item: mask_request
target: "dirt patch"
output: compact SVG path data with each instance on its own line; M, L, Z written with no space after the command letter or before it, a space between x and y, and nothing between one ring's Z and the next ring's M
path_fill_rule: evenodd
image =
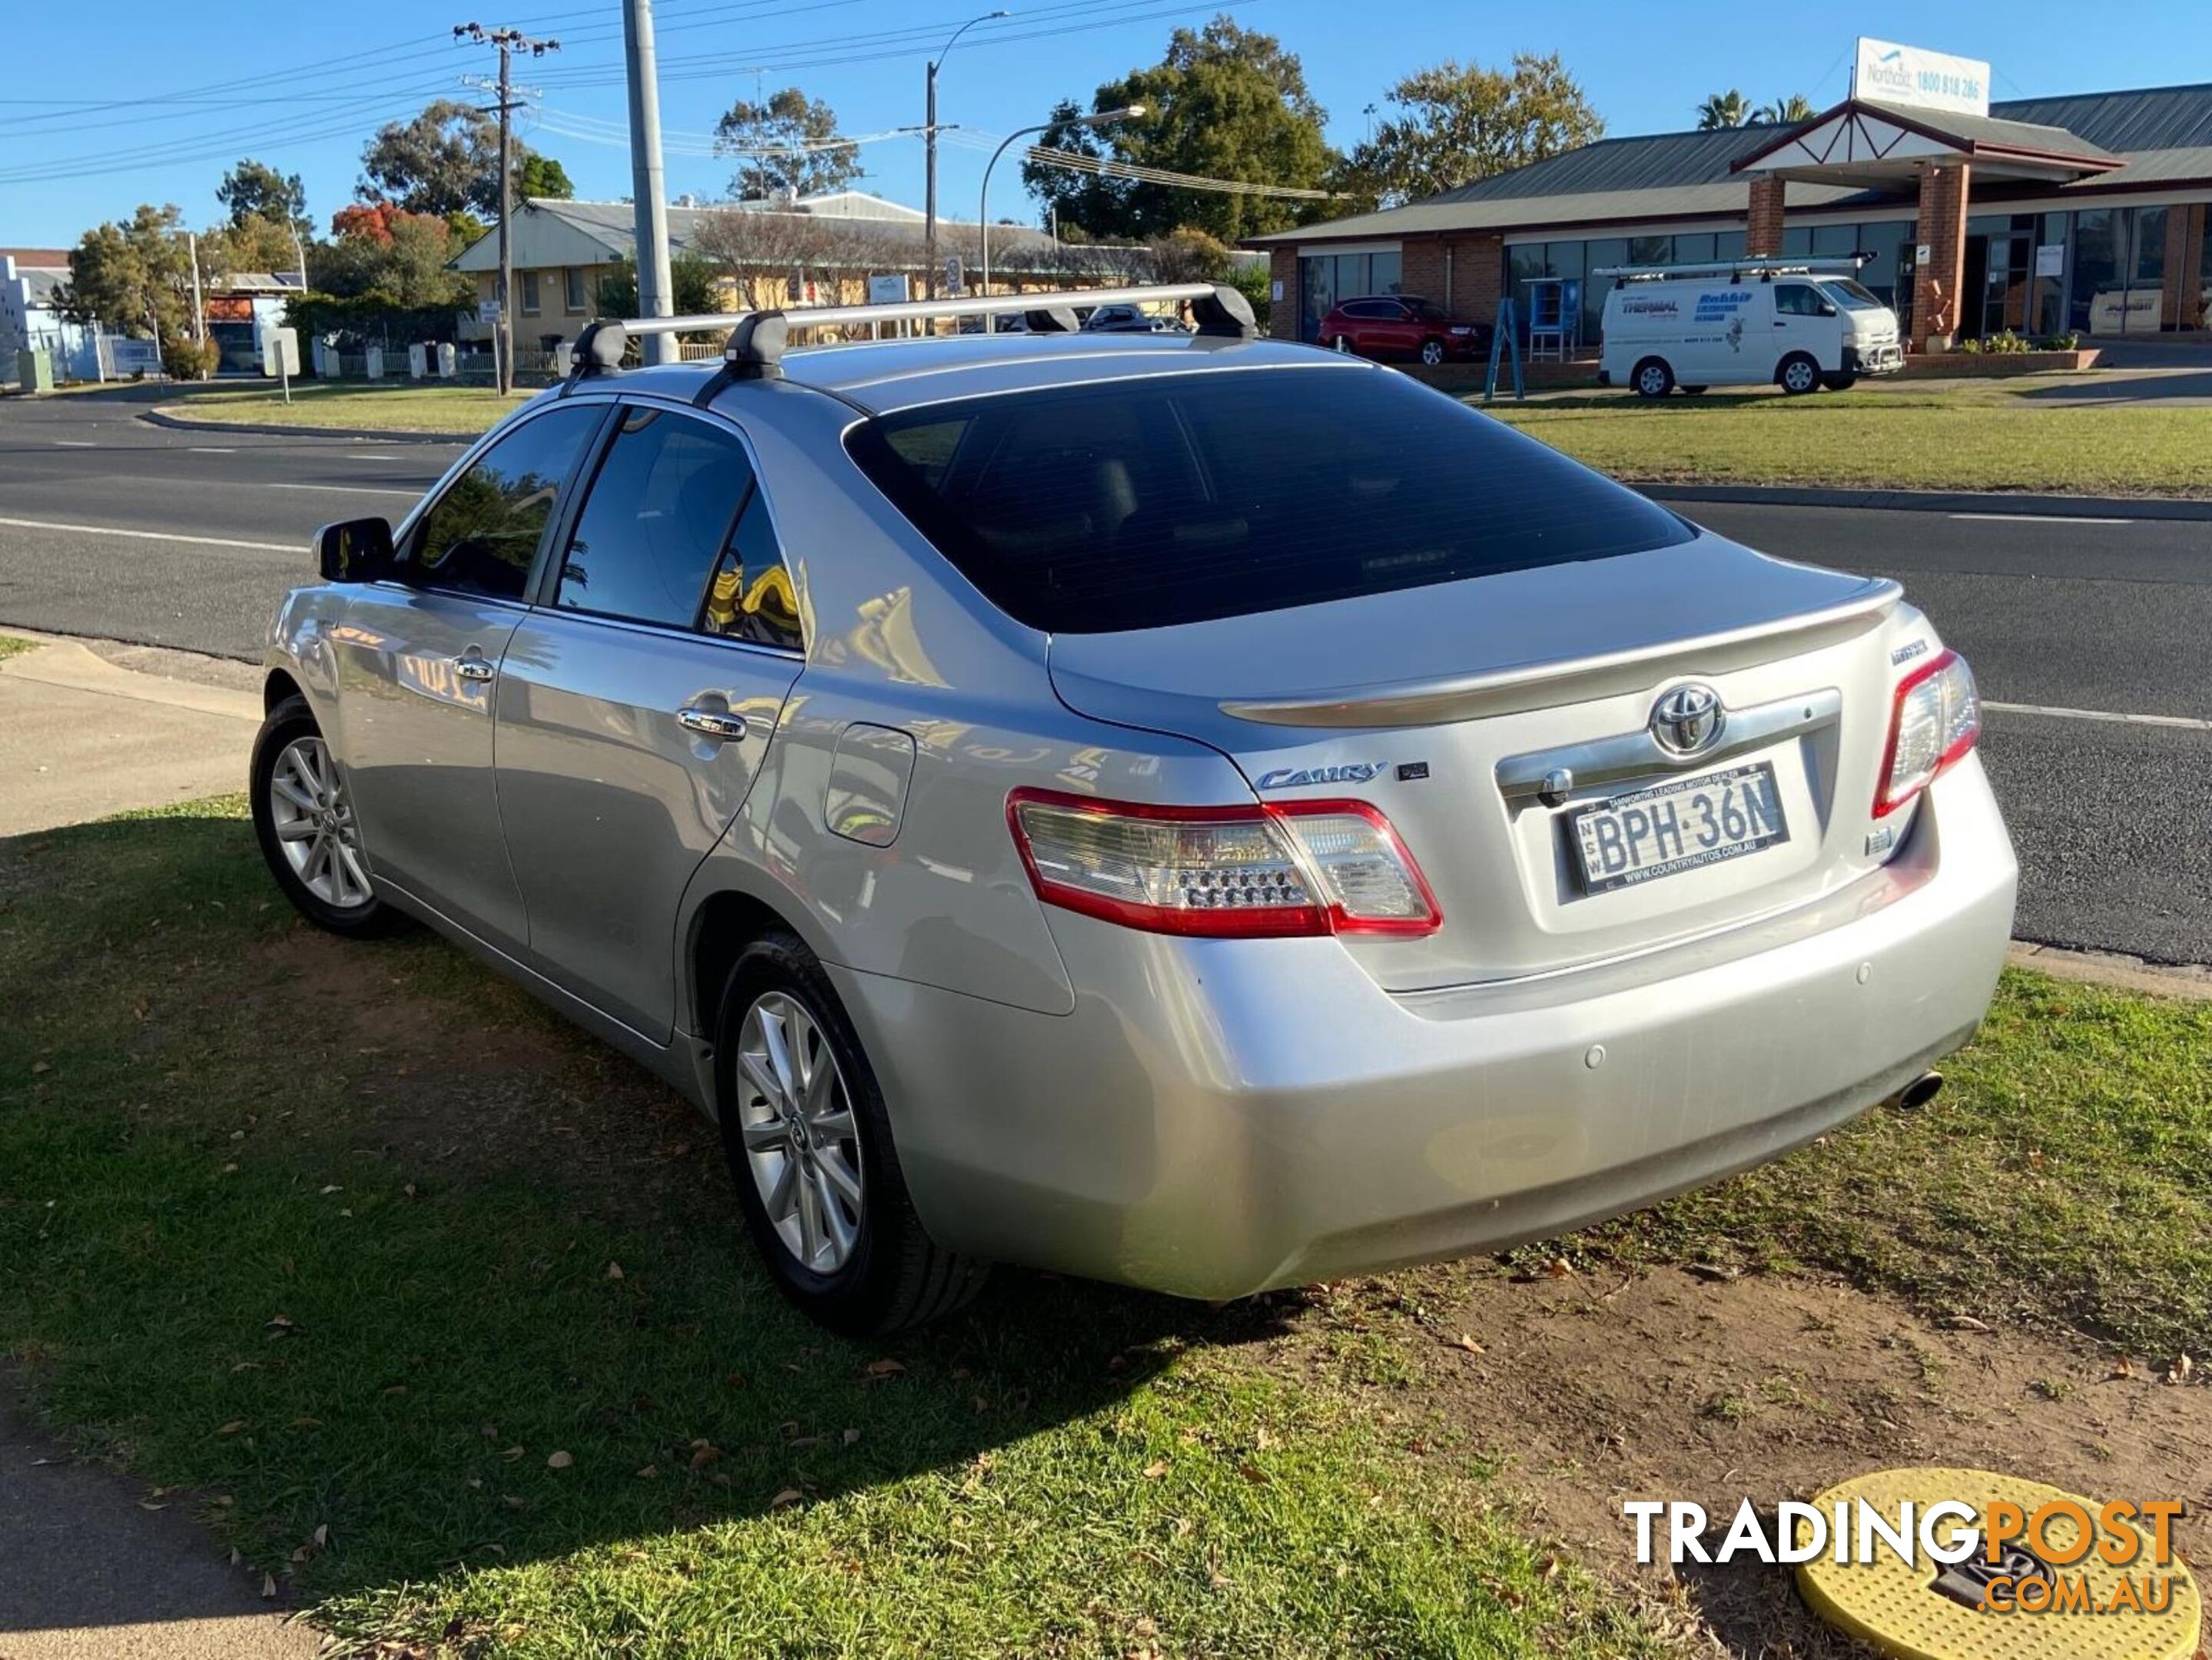
M1353 1296L1370 1305L1377 1330L1395 1318L1407 1327L1411 1404L1503 1457L1506 1483L1531 1496L1534 1517L1595 1569L1655 1607L1679 1611L1688 1635L1718 1654L1748 1657L1864 1654L1816 1622L1796 1599L1788 1570L1742 1562L1686 1572L1634 1565L1634 1534L1620 1507L1628 1499L1695 1499L1717 1520L1707 1536L1714 1545L1744 1496L1765 1511L1869 1469L1919 1463L1988 1468L2099 1497L2181 1499L2190 1506L2176 1541L2191 1561L2212 1565L2212 1388L2166 1383L2167 1365L2010 1330L1942 1329L1846 1285L1804 1277L1714 1280L1675 1269L1627 1276L1513 1279L1462 1266L1364 1283Z

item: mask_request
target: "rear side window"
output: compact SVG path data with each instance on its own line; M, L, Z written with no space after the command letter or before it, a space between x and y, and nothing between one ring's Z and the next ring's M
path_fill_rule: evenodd
M595 477L563 556L555 604L562 609L685 628L694 626L713 568L754 480L744 446L732 435L695 419L649 408L628 410Z
M408 575L418 585L455 593L516 600L522 599L538 549L558 504L559 494L603 416L604 406L577 405L538 415L499 439L460 476L425 514L411 539Z
M1676 516L1456 402L1395 373L1327 368L1201 373L953 402L877 418L853 429L848 444L860 468L979 590L1016 620L1049 632L1088 633L1164 626L1249 614L1679 544L1695 533Z

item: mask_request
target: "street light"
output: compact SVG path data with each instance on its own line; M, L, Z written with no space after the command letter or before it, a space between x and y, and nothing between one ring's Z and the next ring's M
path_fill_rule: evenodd
M979 293L988 295L990 266L988 197L991 173L997 161L1014 140L1048 131L1064 123L1053 121L1023 128L1007 135L994 151L984 172L979 206L980 259ZM1096 127L1126 119L1139 119L1147 112L1147 106L1141 103L1074 119L1066 125Z
M936 99L937 79L941 64L963 33L980 22L1007 17L1012 13L1003 9L972 18L960 26L927 66L926 82L926 173L925 209L926 216L924 279L930 293L934 293L937 256L936 211L938 125Z

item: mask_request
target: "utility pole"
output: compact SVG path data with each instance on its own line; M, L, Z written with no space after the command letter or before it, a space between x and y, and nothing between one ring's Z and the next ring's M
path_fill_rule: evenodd
M497 389L502 398L511 393L514 383L514 338L510 294L512 277L510 226L512 201L511 112L516 106L511 76L512 54L519 50L538 58L560 49L558 40L533 39L510 27L487 30L475 21L453 27L454 38L495 46L499 54L496 112L499 119L498 166L499 179L498 271L495 283L495 362Z
M649 319L674 315L652 0L624 0L624 29L640 317ZM656 332L643 336L641 347L647 362L676 362L681 349L675 335Z
M204 343L206 337L206 320L196 233L187 230L188 252L193 300L193 332L196 342Z
M1009 16L1009 11L1001 9L974 17L960 26L927 68L925 138L926 158L924 286L926 297L935 297L938 274L936 198L938 173L937 141L939 128L937 112L937 82L941 64L962 34L976 24Z

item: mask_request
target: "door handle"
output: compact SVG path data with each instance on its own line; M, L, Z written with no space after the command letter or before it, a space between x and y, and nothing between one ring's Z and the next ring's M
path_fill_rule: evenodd
M487 659L474 655L466 655L454 659L454 672L460 679L473 682L488 682L493 678L496 672L495 665Z
M692 733L715 741L741 741L748 735L749 725L745 715L694 704L678 709L675 717L679 725Z

